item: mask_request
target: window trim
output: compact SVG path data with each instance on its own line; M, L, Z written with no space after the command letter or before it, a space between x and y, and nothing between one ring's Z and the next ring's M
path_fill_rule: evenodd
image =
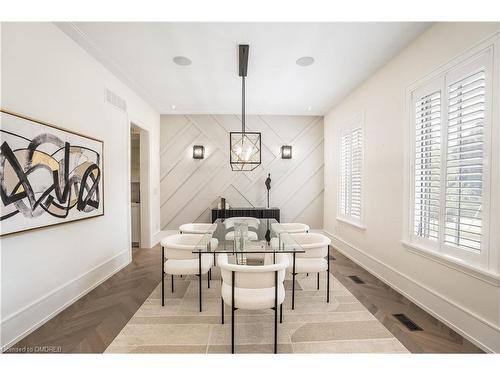
M500 142L500 137L493 124L498 123L500 116L494 105L499 102L500 92L500 58L499 54L500 46L500 33L496 32L428 74L408 86L405 91L405 108L407 123L405 130L405 168L404 221L402 239L405 248L412 252L433 260L443 263L461 271L467 269L494 279L500 278L500 247L493 243L498 236L492 234L489 230L494 223L500 221L500 215L496 215L491 209L493 196L490 194L493 190L492 181L500 176L498 165L494 165L493 159L495 155L493 148L498 146L493 143ZM473 61L489 51L491 62L490 102L488 129L485 138L485 150L484 179L486 188L483 196L484 202L487 206L485 213L485 231L483 235L485 246L478 258L472 260L467 257L456 256L456 250L466 252L458 247L451 252L446 250L448 246L443 246L439 243L435 246L430 246L428 242L416 237L413 232L414 208L414 174L415 168L414 153L415 147L413 93L442 77L442 93L446 93L447 87L446 75ZM442 121L447 121L447 112L444 116ZM442 95L442 101L446 101L446 96ZM446 174L446 169L441 172ZM443 190L440 194L446 194ZM446 152L446 148L441 151Z
M348 224L352 226L362 230L366 230L366 226L363 224L358 220L354 220L344 215L345 216L338 216L337 215L336 220L346 224Z
M337 213L336 220L362 230L366 230L365 217L366 217L365 212L366 201L365 194L365 153L365 119L364 110L360 110L350 115L346 120L342 121L343 125L337 129L338 134L337 139L338 140L337 147L338 150L337 155L338 156L337 163ZM361 129L362 140L361 151L361 202L361 216L359 219L349 215L343 214L341 210L341 176L342 144L342 136L347 132L351 132L357 128Z
M500 273L492 272L472 266L458 259L451 256L438 253L418 244L409 242L405 240L400 240L402 244L408 251L444 265L449 268L451 268L488 283L497 287L500 286Z

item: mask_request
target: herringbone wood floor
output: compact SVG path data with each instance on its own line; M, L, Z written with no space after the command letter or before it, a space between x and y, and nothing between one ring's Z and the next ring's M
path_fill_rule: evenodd
M15 345L10 351L21 350L26 347L52 347L64 353L102 353L143 303L160 281L160 256L159 246L151 249L133 249L133 262L87 294Z
M17 351L27 347L39 347L43 346L60 348L60 352L87 353L102 353L155 288L160 283L159 246L152 249L133 249L133 262L105 282L100 285L15 345L12 351ZM334 257L331 266L332 273L380 322L412 352L419 353L476 353L481 351L471 343L344 256L334 249L331 253ZM419 325L424 331L411 332L391 315L403 312ZM348 276L358 275L366 284L355 284Z
M478 353L483 352L470 342L429 314L374 276L334 249L331 254L335 257L331 269L333 274L392 334L412 353ZM403 313L423 329L422 331L411 331L391 315ZM348 276L356 275L363 280L366 284L355 284Z

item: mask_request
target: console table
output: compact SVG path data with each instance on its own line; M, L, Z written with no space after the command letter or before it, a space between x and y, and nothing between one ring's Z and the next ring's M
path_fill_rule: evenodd
M235 207L224 210L220 209L212 209L212 223L216 221L219 218L242 217L252 217L262 219L276 219L276 221L280 222L280 208L251 207L253 208L243 207Z

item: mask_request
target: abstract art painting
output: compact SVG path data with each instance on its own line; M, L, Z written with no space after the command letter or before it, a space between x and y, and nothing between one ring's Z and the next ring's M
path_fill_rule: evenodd
M103 141L78 134L44 123L2 110L0 126L0 192L1 196L0 233L2 235L103 215Z

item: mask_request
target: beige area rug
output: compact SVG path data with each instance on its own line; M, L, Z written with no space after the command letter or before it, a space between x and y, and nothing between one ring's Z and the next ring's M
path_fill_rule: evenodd
M287 275L285 283L286 297L283 307L283 323L278 326L278 353L408 353L407 349L336 279L330 274L330 303L326 303L326 273L322 272L320 279L320 291L317 290L317 275L298 275L296 281L295 310L291 310L291 275ZM165 277L165 307L161 306L161 283L151 294L106 350L106 353L230 353L231 335L230 307L225 307L225 325L221 323L220 273L216 267L213 271L211 288L207 289L206 274L203 278L203 312L198 312L198 277L175 277L175 292L171 293L170 275ZM237 310L235 314L235 353L273 353L274 310L253 311Z

